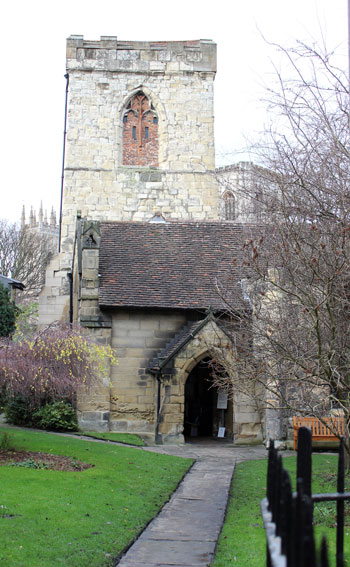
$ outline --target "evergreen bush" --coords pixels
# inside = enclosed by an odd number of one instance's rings
[[[78,427],[75,409],[72,406],[68,401],[62,400],[53,402],[49,402],[34,410],[29,401],[18,397],[7,400],[4,406],[4,410],[7,421],[13,425],[29,427],[54,431],[76,431]]]
[[[33,412],[31,407],[28,401],[18,396],[13,397],[4,401],[4,411],[6,418],[7,422],[19,426],[25,426],[29,427],[33,425]]]
[[[36,427],[47,430],[56,431],[76,431],[78,428],[76,413],[71,404],[66,401],[62,400],[46,404],[33,413],[32,420]]]
[[[0,283],[0,337],[6,337],[13,333],[15,329],[15,323],[18,309],[14,303],[11,298],[10,290],[6,288]]]

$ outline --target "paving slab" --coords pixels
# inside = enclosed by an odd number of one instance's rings
[[[123,562],[123,567],[155,567],[155,563],[142,563],[141,566],[139,562],[129,561],[124,563]],[[186,567],[186,566],[178,564],[170,563],[172,564],[166,563],[157,563],[156,567]],[[200,565],[197,567],[201,567]],[[196,567],[198,566],[194,566],[192,567]]]
[[[143,566],[145,562],[152,564],[149,560],[153,560],[153,565],[158,566],[159,564],[170,565],[178,564],[176,565],[190,566],[194,565],[199,566],[207,566],[213,556],[216,543],[215,541],[191,541],[153,540],[143,539],[136,542],[132,548],[131,560],[136,564]],[[124,563],[123,560],[118,564],[125,567],[128,561],[127,554]]]
[[[213,559],[217,542],[224,520],[233,471],[236,463],[247,460],[267,458],[267,452],[264,446],[246,447],[238,447],[231,444],[208,442],[181,445],[144,447],[139,450],[149,451],[195,459],[196,461],[175,492],[156,518],[152,521],[117,564],[120,567],[208,567]]]
[[[190,567],[206,567],[213,559],[216,545],[224,519],[232,476],[235,464],[234,460],[230,459],[218,464],[202,459],[194,464],[183,480],[174,494],[158,515],[149,525],[118,563],[118,567]]]
[[[123,562],[123,567],[155,567],[155,563],[144,563],[140,564],[139,562],[131,561],[131,560],[124,563]],[[178,564],[170,563],[172,564],[166,563],[158,563],[157,562],[156,567],[190,567],[187,565],[188,566],[182,564]],[[193,567],[201,567],[201,564],[198,566],[193,565]]]

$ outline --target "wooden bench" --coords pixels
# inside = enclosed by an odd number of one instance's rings
[[[344,435],[344,417],[330,417],[322,418],[322,421],[313,417],[301,417],[293,416],[293,430],[294,450],[297,450],[297,441],[298,429],[301,427],[306,427],[310,429],[312,433],[312,441],[333,441],[337,439],[337,436],[333,433],[335,429],[341,437]]]

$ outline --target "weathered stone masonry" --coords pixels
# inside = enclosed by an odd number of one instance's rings
[[[213,86],[216,70],[216,45],[210,40],[167,42],[134,42],[118,41],[116,37],[101,37],[101,41],[85,41],[82,36],[71,36],[67,41],[67,70],[69,77],[68,121],[60,256],[55,258],[48,270],[48,282],[40,301],[40,317],[43,324],[62,318],[67,311],[68,294],[67,272],[71,271],[77,212],[85,219],[146,221],[161,213],[166,219],[193,220],[218,219],[218,188],[214,172],[214,141]],[[123,118],[132,97],[140,91],[147,97],[157,117],[158,141],[158,167],[123,165]]]
[[[114,220],[149,220],[158,210],[168,218],[201,220],[218,217],[217,186],[214,178],[213,85],[216,68],[216,45],[207,41],[154,43],[148,42],[121,42],[114,38],[101,38],[101,42],[89,42],[78,36],[72,36],[67,43],[67,68],[70,78],[69,113],[65,183],[63,234],[64,249],[70,248],[76,211],[80,210],[83,217]],[[158,121],[159,153],[159,168],[153,171],[123,165],[123,119],[130,100],[140,90],[146,95]]]

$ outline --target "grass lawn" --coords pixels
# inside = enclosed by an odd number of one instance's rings
[[[260,567],[265,564],[265,548],[266,542],[260,509],[260,500],[266,495],[266,477],[267,461],[250,461],[237,465],[234,474],[226,520],[219,541],[214,562],[212,567]],[[314,493],[336,491],[336,475],[337,459],[336,455],[313,454],[313,476],[312,489]],[[330,548],[329,552],[331,564],[335,565],[335,504],[329,503],[315,504],[314,517],[316,524],[316,537],[319,542],[322,534],[326,534]],[[295,490],[295,481],[296,461],[295,457],[288,457],[283,459],[284,466],[290,472],[293,483],[293,490]],[[345,542],[344,546],[345,556],[350,556],[350,519],[348,515],[348,523],[345,527]]]
[[[106,432],[93,432],[85,431],[80,434],[94,438],[99,439],[107,440],[121,443],[126,444],[138,446],[144,446],[145,444],[141,437],[135,434],[122,433]]]
[[[74,460],[78,460],[93,464],[93,468],[79,472],[72,472],[49,470],[39,470],[14,466],[0,466],[0,527],[1,533],[0,564],[9,567],[56,567],[61,566],[80,567],[104,567],[113,565],[116,558],[154,516],[169,497],[191,464],[192,460],[151,453],[117,445],[92,442],[45,433],[16,429],[5,428],[0,431],[10,433],[16,449],[70,456]]]

